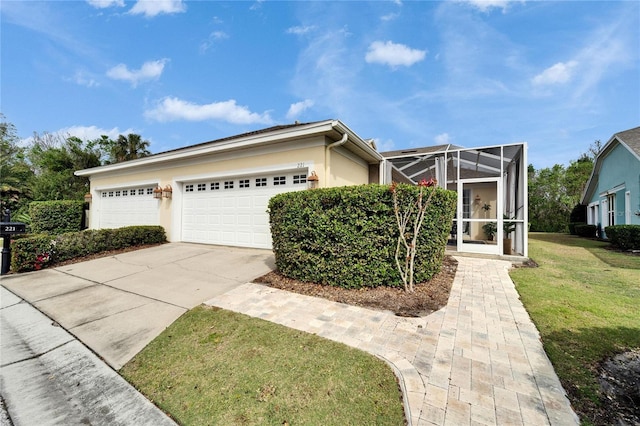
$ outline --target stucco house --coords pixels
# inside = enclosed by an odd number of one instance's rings
[[[596,157],[593,170],[586,187],[582,199],[582,204],[587,205],[587,222],[599,227],[602,237],[606,238],[604,227],[612,225],[633,224],[640,225],[640,127],[630,129],[614,134]]]
[[[502,254],[502,239],[489,245],[477,229],[489,221],[502,227],[502,211],[512,210],[519,224],[514,246],[518,254],[526,256],[526,233],[522,233],[526,219],[526,159],[525,145],[499,146],[470,151],[457,147],[443,151],[421,147],[419,155],[421,165],[435,164],[420,175],[408,171],[401,163],[415,153],[379,153],[373,141],[363,139],[338,119],[282,125],[181,148],[130,161],[77,171],[76,175],[90,177],[90,198],[89,227],[94,229],[143,224],[160,225],[165,228],[169,241],[263,248],[271,248],[271,241],[267,205],[270,198],[279,193],[306,189],[375,183],[385,184],[394,181],[416,182],[419,177],[435,174],[441,185],[460,192],[459,207],[461,225],[473,230],[476,235],[460,233],[458,251],[478,251],[477,246],[487,245],[481,252]],[[476,217],[479,196],[495,209],[481,217]]]

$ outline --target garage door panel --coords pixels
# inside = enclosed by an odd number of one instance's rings
[[[271,248],[271,239],[267,209],[269,199],[278,193],[306,189],[306,179],[297,181],[294,185],[293,172],[258,176],[227,178],[219,180],[188,183],[195,188],[202,187],[207,189],[200,191],[183,192],[182,227],[182,240],[190,242],[231,245],[264,248]],[[208,218],[206,224],[195,223],[192,217],[203,215]],[[188,232],[203,227],[208,228],[205,234]],[[193,209],[192,204],[205,201],[206,206]],[[302,172],[296,172],[298,177]]]
[[[120,189],[104,190],[100,192],[100,200],[97,215],[99,228],[117,228],[125,226],[140,225],[159,225],[159,201],[153,198],[153,187],[148,188]]]

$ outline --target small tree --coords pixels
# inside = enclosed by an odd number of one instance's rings
[[[419,184],[419,191],[416,200],[411,197],[404,200],[400,197],[397,184],[393,182],[390,187],[393,197],[394,212],[399,232],[395,254],[395,259],[397,267],[404,285],[405,292],[414,292],[414,270],[418,239],[422,225],[424,220],[425,212],[435,191],[435,186],[437,182],[432,178],[427,181],[423,179]],[[425,198],[425,188],[432,188],[428,190],[428,194]]]

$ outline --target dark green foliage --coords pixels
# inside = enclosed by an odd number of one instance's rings
[[[37,270],[50,266],[53,262],[53,241],[51,236],[47,235],[38,234],[11,240],[11,270],[15,272],[19,272]]]
[[[586,225],[586,222],[570,222],[569,225],[569,233],[572,235],[578,235],[576,230],[576,226],[582,225]]]
[[[300,280],[349,288],[374,287],[382,285],[400,287],[402,283],[394,259],[398,235],[398,229],[393,209],[392,195],[388,186],[379,185],[357,186],[320,189],[280,194],[270,199],[269,208],[273,246],[278,270],[285,275]],[[419,240],[415,271],[417,283],[427,281],[440,269],[455,209],[456,193],[437,188],[424,188],[425,192],[436,191],[427,210]],[[405,202],[411,197],[417,197],[418,187],[398,184],[398,190]]]
[[[575,231],[578,236],[589,238],[596,238],[597,226],[593,225],[582,224],[578,224],[576,225],[575,226]]]
[[[570,223],[587,223],[587,205],[581,204],[575,205],[570,214],[570,220],[569,218]]]
[[[605,227],[605,233],[612,245],[616,246],[623,250],[640,250],[640,225],[616,225]]]
[[[111,250],[116,250],[128,247],[147,244],[156,244],[166,242],[166,235],[164,229],[160,226],[132,226],[114,229],[86,230],[85,231],[65,233],[57,236],[41,235],[36,235],[12,241],[12,252],[11,269],[16,272],[38,270],[67,260]]]
[[[69,232],[80,231],[82,228],[83,210],[84,202],[76,200],[62,200],[58,201],[54,201],[32,202],[29,207],[29,215],[31,219],[31,230],[35,233],[44,233],[54,235]]]

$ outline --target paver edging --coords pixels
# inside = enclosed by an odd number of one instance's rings
[[[422,389],[416,389],[408,390],[407,387],[403,371],[415,373],[416,376],[420,377],[420,376],[417,370],[409,361],[402,357],[396,356],[394,360],[392,360],[380,354],[374,354],[375,356],[384,361],[389,365],[397,378],[399,386],[401,391],[403,402],[405,416],[408,426],[412,426],[415,418],[416,421],[420,418],[420,408],[422,405],[421,403],[416,410],[413,410],[418,412],[412,412],[409,397],[409,392],[422,395],[424,401],[425,390],[424,385],[421,381]],[[401,369],[397,364],[403,361],[403,364],[407,364],[409,365]]]

